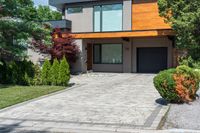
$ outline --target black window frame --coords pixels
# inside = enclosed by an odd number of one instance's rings
[[[121,43],[99,43],[97,44],[93,44],[93,64],[111,64],[115,65],[116,64],[116,65],[119,64],[123,64],[123,44]],[[109,44],[117,45],[121,45],[122,53],[121,52],[122,56],[122,60],[121,58],[122,62],[121,63],[102,63],[102,45],[111,45]],[[95,47],[95,46],[99,46],[100,48],[100,58],[99,56],[100,60],[99,58],[100,62],[95,62],[95,49],[94,51]]]
[[[123,3],[114,3],[112,4],[106,4],[94,5],[93,8],[93,32],[97,33],[100,32],[112,32],[110,31],[103,31],[103,25],[102,27],[103,20],[103,16],[102,11],[103,13],[102,8],[102,6],[111,5],[121,4],[122,6],[122,29],[121,27],[122,30],[118,30],[121,31],[123,31],[123,23],[124,23],[123,18],[124,20],[124,8],[123,7],[124,7]],[[100,8],[100,31],[95,31],[95,10],[94,10],[96,6],[99,6]],[[118,31],[114,31],[114,32],[118,32]]]

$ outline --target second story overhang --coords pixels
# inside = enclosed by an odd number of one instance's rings
[[[169,29],[164,29],[162,30],[152,30],[136,31],[127,31],[111,32],[105,32],[93,33],[95,32],[89,33],[72,33],[73,38],[78,39],[99,39],[103,38],[101,39],[110,38],[133,38],[138,37],[136,38],[141,37],[153,37],[170,36],[174,36],[175,34],[175,32],[173,30]],[[66,34],[63,34],[63,38],[65,35]]]

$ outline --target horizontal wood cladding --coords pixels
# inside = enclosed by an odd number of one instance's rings
[[[133,0],[132,9],[132,30],[143,30],[160,29],[171,29],[171,27],[167,24],[165,23],[163,18],[159,16],[159,12],[157,2],[157,0]]]
[[[122,32],[112,32],[104,33],[106,32],[102,33],[82,33],[72,34],[73,38],[78,39],[85,39],[102,38],[114,38],[131,37],[148,37],[161,36],[174,35],[174,32],[171,30],[152,30],[148,31],[138,31]],[[63,34],[63,38],[65,35],[66,34]]]

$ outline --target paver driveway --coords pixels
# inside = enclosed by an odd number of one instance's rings
[[[6,132],[10,131],[17,132],[18,130],[49,131],[55,131],[53,132],[63,131],[78,130],[87,132],[96,130],[101,132],[106,131],[122,131],[134,129],[156,129],[163,115],[167,112],[168,106],[163,106],[155,102],[155,100],[161,97],[154,88],[152,83],[154,75],[148,74],[125,74],[103,73],[93,73],[89,74],[86,74],[73,77],[70,82],[76,84],[69,89],[56,94],[41,98],[28,102],[0,111],[0,132]]]

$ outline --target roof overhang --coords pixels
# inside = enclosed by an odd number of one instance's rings
[[[175,34],[176,33],[172,30],[171,29],[167,30],[156,30],[140,31],[132,31],[116,32],[105,32],[93,33],[95,32],[91,33],[72,33],[72,36],[76,39],[87,39],[108,38],[116,38],[131,37],[129,38],[134,37],[150,37],[167,36],[174,36]],[[65,34],[62,35],[65,36]]]

